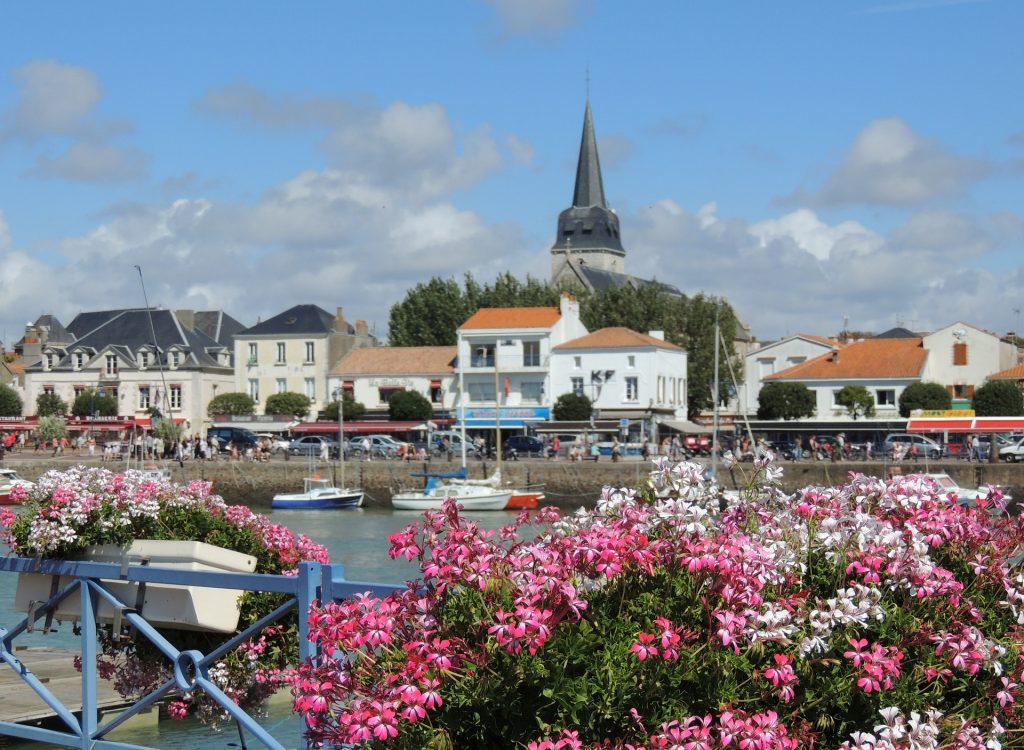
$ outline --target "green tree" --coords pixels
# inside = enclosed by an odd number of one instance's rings
[[[65,416],[68,412],[68,405],[62,398],[55,393],[51,392],[43,392],[38,395],[36,401],[36,412],[39,417],[50,416]]]
[[[209,403],[207,407],[207,414],[211,417],[219,415],[251,415],[255,413],[255,402],[248,394],[240,392],[229,392],[215,396]]]
[[[715,377],[714,361],[716,316],[721,337],[719,357],[720,361],[718,377],[719,385],[718,400],[720,405],[727,403],[732,394],[732,390],[742,382],[743,365],[741,357],[736,353],[735,342],[738,323],[734,312],[728,302],[722,299],[699,294],[694,297],[677,299],[673,304],[679,308],[677,314],[681,324],[681,331],[672,338],[666,330],[666,339],[687,349],[688,357],[688,413],[691,420],[697,418],[702,412],[713,408],[712,387]]]
[[[408,291],[403,300],[391,307],[389,318],[388,341],[391,346],[435,346],[454,345],[457,339],[456,330],[476,309],[467,299],[459,285],[454,279],[443,279],[435,277],[426,282],[418,284]]]
[[[592,414],[593,407],[591,399],[584,394],[570,392],[560,395],[553,406],[553,416],[555,420],[564,421],[572,421],[589,420]]]
[[[875,413],[873,396],[865,386],[859,385],[847,385],[841,389],[835,398],[836,404],[845,408],[849,416],[855,420],[862,416],[871,417]]]
[[[422,394],[416,391],[404,390],[391,395],[388,406],[390,418],[397,421],[427,421],[433,416],[433,408],[429,400]]]
[[[21,398],[15,390],[9,386],[5,385],[0,385],[0,416],[22,416],[22,411],[23,403]]]
[[[351,394],[345,393],[343,400],[343,416],[345,421],[355,421],[360,419],[365,415],[366,409],[365,405],[360,402],[355,401]],[[324,409],[319,412],[318,419],[330,421],[338,421],[338,401],[336,400],[326,405]]]
[[[153,422],[153,429],[155,436],[174,443],[181,439],[182,435],[182,427],[176,424],[172,418],[156,418]]]
[[[977,416],[1024,416],[1024,397],[1014,381],[1008,380],[996,380],[987,382],[975,391],[972,406]]]
[[[286,391],[269,396],[266,401],[264,410],[266,414],[288,415],[293,416],[297,419],[304,419],[309,413],[313,401],[307,396],[299,393]]]
[[[951,396],[943,386],[937,383],[921,382],[915,382],[904,389],[899,398],[899,415],[905,418],[910,417],[912,411],[917,409],[928,410],[947,410],[951,408],[952,402]]]
[[[63,418],[58,416],[46,416],[40,418],[38,422],[37,429],[38,437],[42,440],[49,441],[65,437],[67,433],[65,422]]]
[[[757,413],[758,419],[773,420],[781,419],[786,420],[797,419],[814,416],[816,409],[816,397],[812,390],[802,383],[790,382],[771,382],[763,386],[758,396],[759,405]]]
[[[72,415],[79,417],[86,417],[94,415],[101,416],[116,416],[118,412],[118,402],[116,398],[110,391],[103,389],[86,388],[77,394],[71,408]]]

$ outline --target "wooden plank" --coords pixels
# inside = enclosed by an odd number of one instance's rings
[[[65,650],[33,647],[17,649],[14,655],[45,684],[48,689],[72,712],[80,712],[82,704],[82,676],[74,667],[74,652]],[[43,701],[20,677],[15,671],[5,664],[0,663],[0,720],[18,723],[36,722],[54,718],[54,713]],[[97,686],[97,699],[100,710],[108,710],[130,704],[116,692],[111,681],[99,679]]]

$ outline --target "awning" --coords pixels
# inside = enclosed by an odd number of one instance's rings
[[[212,427],[233,427],[247,429],[255,433],[266,432],[285,432],[292,428],[292,426],[299,423],[295,419],[286,421],[276,421],[234,420],[230,421],[214,420]]]
[[[344,421],[343,426],[344,434],[357,433],[361,434],[374,433],[379,433],[383,434],[428,431],[425,423],[410,421]],[[337,435],[339,428],[339,423],[334,421],[301,422],[290,429],[295,434],[330,434]],[[450,424],[452,420],[436,419],[433,422],[438,426],[444,426]]]
[[[431,388],[440,388],[443,382],[439,379],[433,379],[435,380],[431,380],[430,385]]]
[[[152,418],[136,418],[135,421],[136,426],[147,429],[151,427]],[[182,424],[186,419],[179,417],[174,418],[174,423],[178,425]]]
[[[658,423],[661,425],[685,434],[713,434],[713,427],[701,425],[688,420],[665,420]]]
[[[22,420],[13,420],[9,421],[4,421],[0,422],[0,431],[23,431],[36,429],[38,425],[37,421],[29,422]]]
[[[986,433],[1001,433],[1024,432],[1024,417],[964,417],[960,418],[927,418],[911,419],[907,426],[907,433],[936,433],[940,432],[961,433],[973,432]]]

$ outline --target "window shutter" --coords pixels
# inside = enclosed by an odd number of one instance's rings
[[[955,389],[953,385],[947,385],[946,388],[947,391],[951,397],[955,397]]]
[[[967,344],[962,342],[953,344],[953,365],[958,366],[962,366],[967,365]]]
[[[973,400],[975,388],[974,385],[968,385],[966,388],[966,397]]]

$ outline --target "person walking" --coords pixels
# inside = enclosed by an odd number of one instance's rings
[[[620,445],[617,437],[613,437],[612,447],[611,451],[612,457],[612,461],[616,463],[619,459],[621,451]]]
[[[361,448],[363,455],[363,461],[372,461],[371,450],[371,442],[369,437],[364,436],[361,442]]]

